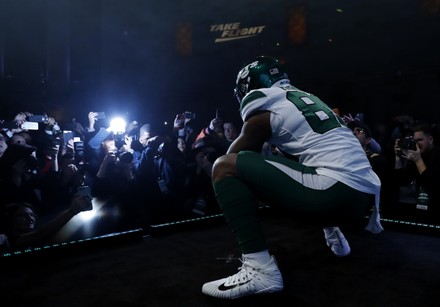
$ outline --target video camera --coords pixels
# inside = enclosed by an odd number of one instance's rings
[[[132,153],[129,152],[116,150],[117,151],[110,152],[110,154],[116,156],[117,158],[114,164],[115,165],[116,165],[120,162],[125,163],[130,163],[132,162],[134,157]]]

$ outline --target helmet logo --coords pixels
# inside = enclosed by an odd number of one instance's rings
[[[249,64],[248,68],[249,66],[249,68],[253,68],[257,66],[258,65],[258,61],[254,61],[253,63]]]
[[[249,89],[251,81],[250,70],[256,67],[261,63],[257,60],[249,64],[240,70],[237,76],[235,94],[239,101],[240,102],[243,97],[249,92]]]
[[[238,80],[237,81],[240,79],[242,79],[246,78],[249,74],[249,67],[247,66],[241,70],[238,76]]]
[[[254,61],[254,62],[250,64],[243,68],[239,74],[238,79],[242,79],[246,78],[249,74],[249,69],[251,69],[257,66],[258,65],[258,61]]]

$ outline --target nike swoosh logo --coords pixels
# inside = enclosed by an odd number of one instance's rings
[[[252,280],[247,280],[246,282],[240,283],[234,285],[228,286],[224,285],[226,284],[224,283],[218,287],[218,290],[223,291],[229,290],[234,288],[240,286],[244,285],[250,282]]]

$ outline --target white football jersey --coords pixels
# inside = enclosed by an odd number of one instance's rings
[[[334,112],[327,105],[314,95],[302,91],[290,85],[282,87],[274,87],[255,90],[248,93],[243,99],[240,106],[240,114],[244,121],[256,111],[266,110],[271,112],[270,122],[272,133],[269,143],[276,146],[285,153],[298,157],[300,163],[311,167],[315,167],[318,174],[324,175],[339,181],[357,190],[378,196],[380,189],[380,181],[378,177],[373,171],[366,155],[361,145],[352,132]]]

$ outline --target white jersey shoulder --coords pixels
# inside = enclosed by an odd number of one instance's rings
[[[359,190],[375,194],[377,185],[381,185],[377,177],[372,174],[371,166],[364,151],[359,142],[352,132],[334,112],[323,102],[318,97],[291,86],[254,90],[248,93],[242,101],[240,108],[241,117],[244,121],[255,112],[265,110],[271,112],[270,122],[272,131],[272,135],[268,142],[283,151],[298,158],[300,163],[316,168],[318,173],[331,177]],[[366,184],[364,178],[371,182]]]

